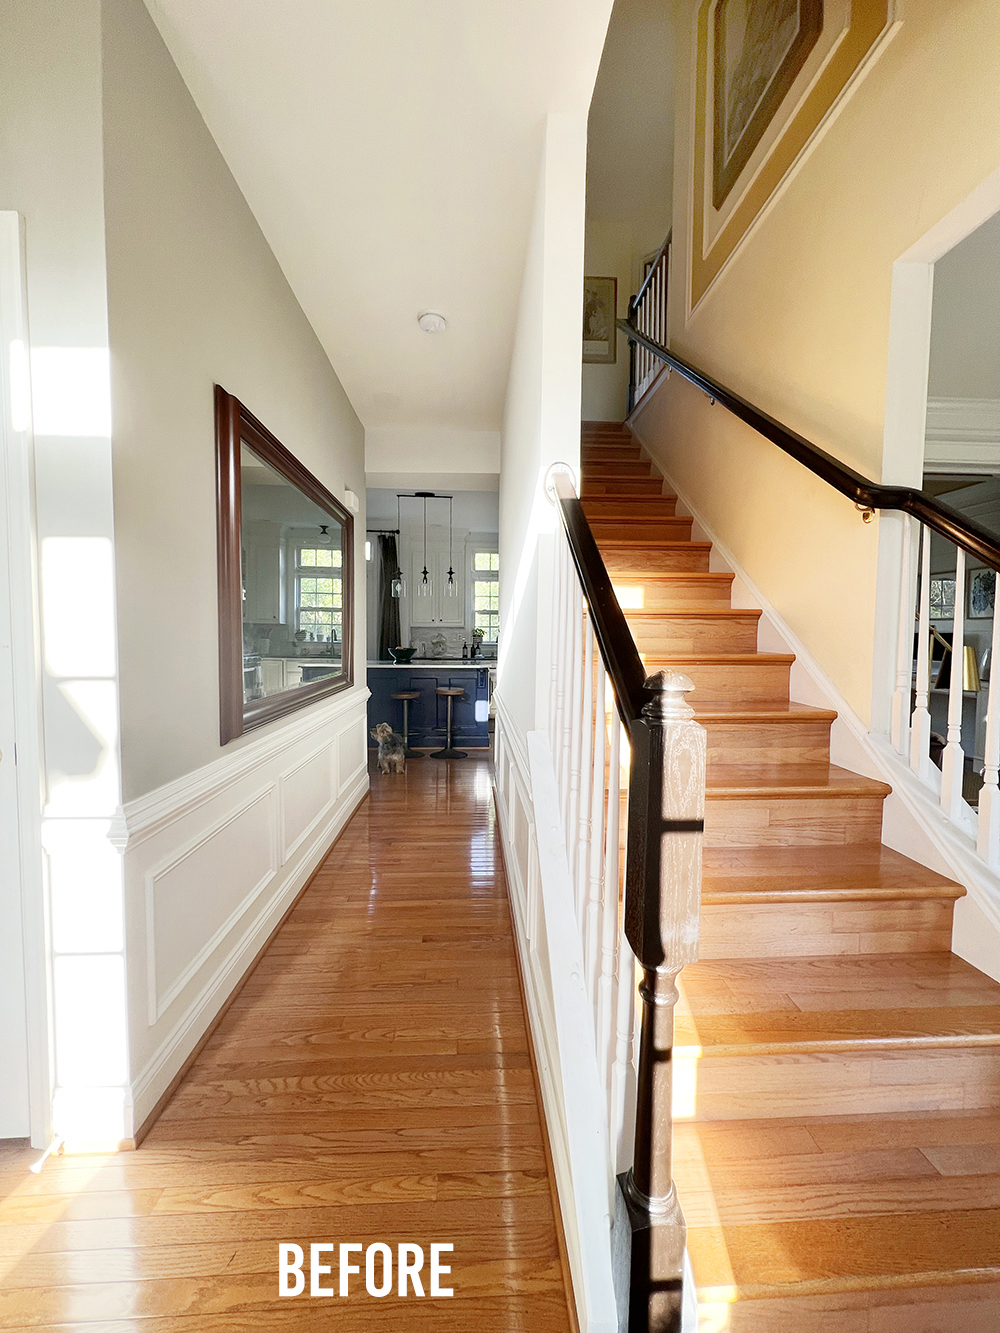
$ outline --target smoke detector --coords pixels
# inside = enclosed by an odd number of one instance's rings
[[[447,322],[444,316],[439,313],[431,311],[426,311],[418,315],[418,324],[421,330],[429,334],[438,334],[446,331]]]

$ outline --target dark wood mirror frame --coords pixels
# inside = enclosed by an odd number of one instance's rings
[[[215,389],[216,438],[220,700],[220,732],[222,745],[244,733],[353,685],[354,599],[354,546],[353,515],[232,395],[216,384]],[[243,665],[243,613],[241,559],[241,442],[248,447],[343,526],[343,564],[342,671],[338,675],[245,703]]]

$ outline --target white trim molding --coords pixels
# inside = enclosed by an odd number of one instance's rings
[[[924,463],[926,472],[996,475],[1000,467],[1000,399],[942,398],[929,398],[927,404]]]

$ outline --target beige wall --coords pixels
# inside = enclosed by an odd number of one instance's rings
[[[124,797],[128,801],[219,756],[213,386],[217,381],[241,400],[340,498],[347,487],[364,496],[364,430],[140,0],[105,0],[103,8],[105,199],[113,391],[115,539],[118,588]],[[357,581],[356,681],[364,684],[364,546]],[[364,512],[355,524],[357,541],[363,541]]]
[[[906,0],[903,25],[799,170],[692,315],[686,318],[692,0],[678,0],[677,108],[672,348],[874,480],[881,476],[888,353],[890,293],[894,261],[996,169],[1000,156],[1000,102],[995,93],[1000,44],[1000,11],[991,0]],[[869,717],[875,606],[877,526],[865,527],[851,505],[762,443],[719,408],[673,381],[655,410],[663,421],[640,426],[671,474],[864,720]]]
[[[626,318],[630,297],[634,289],[633,274],[634,240],[631,226],[626,223],[590,218],[587,223],[584,261],[585,273],[590,276],[615,277],[617,281],[617,314],[619,318]],[[612,365],[584,363],[582,374],[582,420],[623,421],[626,415],[629,377],[629,344],[620,332],[617,337],[617,361]]]

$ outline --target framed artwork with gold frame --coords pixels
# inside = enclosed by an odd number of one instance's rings
[[[689,309],[693,310],[736,251],[785,179],[801,160],[836,107],[853,90],[897,26],[893,0],[702,0],[697,9],[694,111],[693,193]]]

